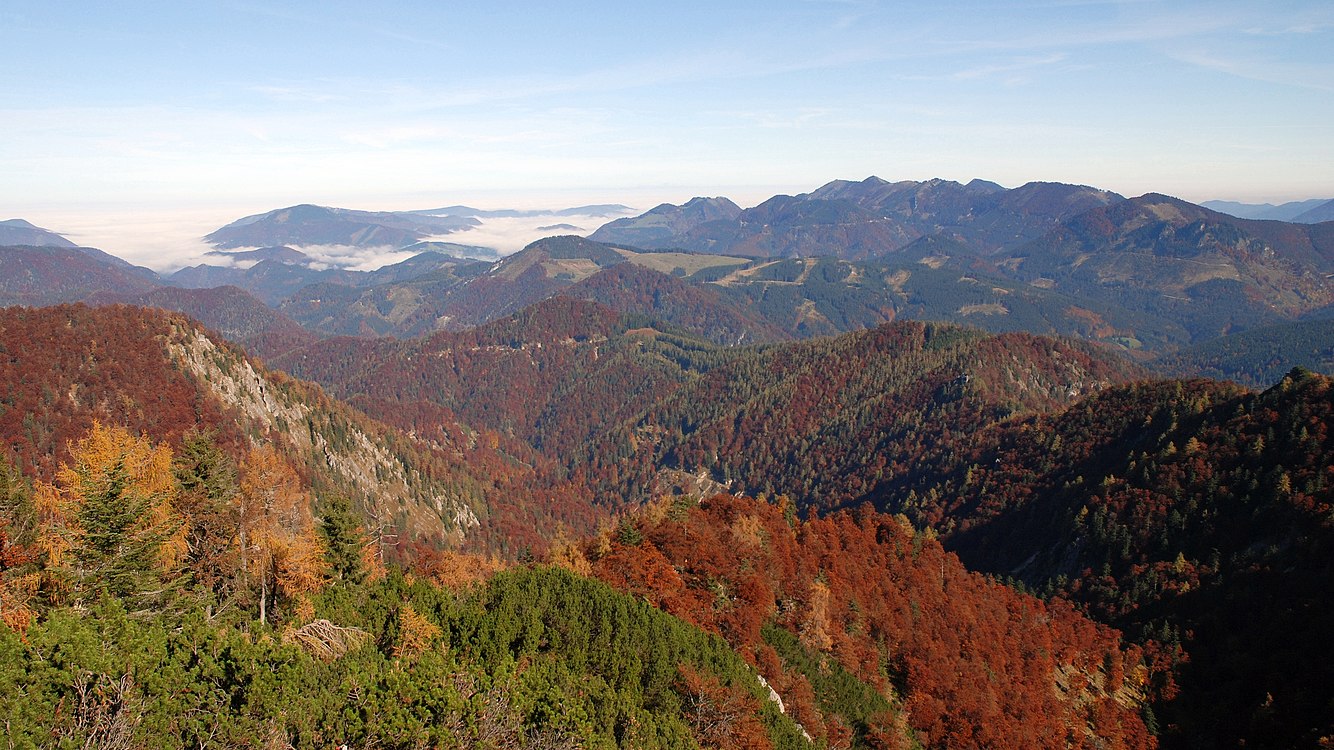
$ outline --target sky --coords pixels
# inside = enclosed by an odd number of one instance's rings
[[[1191,200],[1283,201],[1334,196],[1334,3],[1326,1],[1036,0],[901,3],[870,0],[769,0],[765,2],[571,3],[319,2],[107,2],[4,0],[0,19],[0,218],[21,218],[155,268],[202,248],[197,238],[238,217],[300,203],[383,210],[466,204],[489,208],[621,203],[643,209],[700,195],[726,195],[746,207],[777,193],[805,193],[832,179],[988,179],[1010,187],[1040,179],[1091,185],[1131,196],[1155,190]]]

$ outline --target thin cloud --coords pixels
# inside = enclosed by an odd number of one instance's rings
[[[1023,57],[1014,59],[1008,62],[983,65],[956,72],[947,76],[955,80],[970,80],[986,78],[1001,75],[1011,76],[1016,73],[1029,71],[1039,68],[1054,65],[1065,61],[1069,57],[1064,53],[1056,53],[1040,57]]]
[[[550,214],[528,217],[483,219],[481,226],[437,238],[442,241],[495,248],[501,255],[508,255],[539,239],[556,234],[571,234],[586,236],[614,218],[579,215],[560,215]],[[577,226],[580,230],[542,230],[545,226],[567,224]]]
[[[1328,92],[1334,91],[1334,66],[1307,65],[1279,63],[1271,61],[1233,57],[1227,58],[1199,50],[1180,50],[1169,53],[1170,57],[1183,63],[1245,79]]]

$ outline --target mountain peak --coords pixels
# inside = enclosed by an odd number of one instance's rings
[[[1002,192],[1007,189],[999,184],[991,181],[975,178],[963,186],[970,191],[987,193]]]
[[[212,251],[207,255],[228,258],[232,260],[241,262],[274,260],[286,264],[308,264],[312,260],[309,255],[288,246],[272,246],[258,248],[254,250],[233,252],[221,251]]]
[[[742,209],[727,197],[708,197],[696,196],[682,205],[663,203],[639,216],[621,218],[605,224],[588,237],[592,240],[648,248],[662,248],[670,245],[675,238],[701,225],[716,221],[732,221],[742,214]]]
[[[78,246],[58,233],[34,225],[24,219],[17,218],[0,221],[0,245],[25,245],[29,246],[73,248]]]
[[[238,220],[204,236],[205,240],[219,249],[258,248],[281,246],[341,245],[359,247],[404,247],[428,238],[476,226],[480,223],[474,218],[454,216],[439,216],[410,212],[378,212],[326,207],[309,204],[299,204]]]

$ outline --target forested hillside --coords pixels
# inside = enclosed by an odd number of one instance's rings
[[[217,341],[185,317],[160,311],[118,306],[91,308],[78,305],[35,309],[13,308],[0,309],[0,381],[7,384],[0,424],[7,458],[29,475],[50,481],[61,463],[68,460],[70,443],[97,421],[176,446],[189,433],[209,433],[229,456],[239,462],[261,445],[274,445],[285,463],[315,487],[343,493],[385,527],[410,536],[424,535],[462,539],[490,520],[486,498],[495,494],[495,480],[484,471],[470,468],[469,438],[453,424],[439,432],[435,445],[412,440],[325,395],[319,388],[261,368],[228,343]],[[478,458],[478,468],[497,461]]]
[[[669,327],[586,302],[557,298],[471,332],[437,335],[410,342],[335,339],[278,360],[277,365],[324,384],[336,394],[401,427],[425,434],[432,409],[446,408],[469,424],[524,442],[569,472],[569,479],[594,486],[598,498],[641,501],[651,496],[659,468],[705,473],[750,492],[787,492],[817,507],[833,507],[865,495],[895,462],[910,462],[929,444],[949,444],[951,431],[967,432],[1013,415],[1054,408],[1139,372],[1119,358],[1074,344],[1022,335],[993,336],[951,326],[902,322],[835,338],[773,346],[721,347],[675,333]]]
[[[1334,705],[1329,702],[1334,656],[1325,634],[1334,628],[1334,611],[1327,595],[1334,587],[1330,425],[1334,416],[1330,378],[1296,370],[1261,394],[1209,381],[1163,381],[1110,389],[1065,411],[991,427],[957,442],[948,453],[914,465],[877,502],[942,532],[942,540],[971,567],[1016,579],[1032,589],[1075,601],[1097,619],[1124,628],[1130,637],[1163,649],[1160,658],[1178,661],[1179,696],[1159,704],[1160,719],[1174,747],[1214,747],[1244,739],[1248,747],[1304,747],[1334,733]]]
[[[6,739],[14,747],[322,748],[332,746],[411,748],[446,745],[477,748],[690,747],[811,748],[742,658],[721,640],[597,582],[558,570],[535,568],[499,573],[475,587],[386,570],[347,505],[325,497],[317,519],[294,474],[275,478],[272,454],[235,466],[205,439],[190,438],[180,454],[118,428],[95,427],[76,443],[55,484],[38,481],[33,492],[7,471],[0,530],[0,711]],[[891,737],[890,747],[914,746],[906,729]]]
[[[356,567],[401,566],[450,587],[487,579],[506,564],[540,557],[602,579],[724,639],[764,677],[818,747],[1025,747],[1067,745],[1150,747],[1156,734],[1165,747],[1312,747],[1334,732],[1328,693],[1330,553],[1330,380],[1298,370],[1261,394],[1208,380],[1154,381],[1125,360],[1071,341],[904,321],[828,339],[725,347],[644,315],[626,316],[595,302],[559,296],[477,329],[411,340],[337,338],[295,350],[280,366],[322,381],[334,393],[261,367],[180,315],[121,306],[0,310],[0,375],[8,385],[0,425],[14,470],[5,472],[4,619],[19,630],[61,629],[66,606],[115,619],[112,597],[138,629],[148,611],[202,614],[206,642],[221,618],[262,641],[265,628],[309,625]],[[783,730],[730,679],[674,665],[673,694],[729,704],[739,732],[782,745]],[[137,539],[130,556],[95,551],[93,527],[119,515],[118,528]],[[263,712],[237,719],[253,733],[275,721],[297,746],[323,736]],[[597,730],[558,723],[560,736],[633,745],[614,719]],[[393,627],[348,615],[329,622],[362,630],[392,656]],[[534,743],[548,720],[535,706],[506,718]],[[108,487],[134,487],[130,506],[88,504]],[[663,286],[631,270],[621,294],[646,296]],[[643,709],[680,717],[680,705],[653,698]],[[477,677],[490,657],[449,667]],[[143,477],[125,486],[116,471],[145,466]],[[85,690],[107,696],[112,684],[95,679]],[[771,501],[714,496],[725,490]],[[427,618],[448,633],[446,615]]]
[[[1295,462],[1329,463],[1324,408],[1283,406],[1300,410],[1262,429],[1263,452],[1214,450],[1259,427],[1227,422],[1237,413],[1268,413],[1241,388],[1202,381],[1126,384],[1144,373],[1112,357],[1066,342],[1021,335],[994,336],[947,326],[900,323],[830,339],[756,347],[721,348],[623,320],[597,306],[557,300],[460,338],[440,336],[413,344],[358,344],[333,364],[310,358],[308,374],[331,373],[330,387],[385,414],[430,414],[416,405],[437,402],[545,457],[542,481],[614,506],[666,494],[702,495],[720,490],[786,496],[806,514],[869,502],[935,531],[971,565],[1076,603],[1098,619],[1125,629],[1147,652],[1156,725],[1176,747],[1246,738],[1252,746],[1311,742],[1326,734],[1319,659],[1281,672],[1262,633],[1291,632],[1292,653],[1321,653],[1307,632],[1323,618],[1318,592],[1327,580],[1328,556],[1320,499],[1313,510],[1295,513],[1263,490],[1286,480],[1294,492],[1322,498],[1324,473]],[[1248,606],[1271,614],[1243,646],[1226,635]],[[1261,604],[1264,587],[1289,593],[1284,608]]]
[[[1151,747],[1138,713],[1144,676],[1138,649],[1121,650],[1112,631],[969,573],[937,545],[892,518],[867,516],[799,524],[779,506],[720,497],[699,508],[690,500],[661,505],[591,542],[558,544],[550,558],[575,572],[528,567],[501,573],[499,561],[421,549],[408,560],[412,572],[386,568],[376,534],[337,493],[315,496],[275,450],[260,447],[237,464],[207,435],[189,433],[178,448],[96,422],[73,443],[52,482],[0,471],[0,656],[0,717],[17,747],[80,745],[312,748],[343,742],[359,747],[742,747],[746,748]],[[627,590],[620,595],[580,574],[595,573]]]
[[[1149,678],[1137,649],[1121,650],[1115,632],[1089,622],[1060,601],[1049,605],[966,571],[933,537],[915,531],[904,519],[866,512],[798,522],[787,500],[780,505],[719,495],[700,504],[688,500],[662,501],[637,520],[585,548],[595,575],[723,636],[756,663],[809,731],[838,747],[842,736],[881,742],[905,718],[926,748],[1153,747],[1138,713]],[[830,700],[827,689],[855,678],[878,688],[870,695],[844,687]],[[901,696],[907,716],[892,712],[881,696]]]
[[[1151,366],[1169,376],[1186,377],[1195,376],[1234,381],[1250,387],[1263,389],[1276,382],[1295,366],[1327,374],[1334,374],[1334,321],[1322,319],[1266,326],[1222,337],[1158,358]]]

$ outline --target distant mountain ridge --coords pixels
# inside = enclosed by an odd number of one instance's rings
[[[165,285],[151,269],[134,266],[93,248],[20,247],[0,247],[0,305],[21,305],[38,307],[77,302],[100,305],[121,303],[157,307],[185,313],[236,342],[264,357],[307,343],[317,337],[240,288],[223,284],[208,289],[177,289]]]
[[[1230,332],[1298,317],[1334,303],[1334,224],[1311,225],[1238,219],[1167,196],[1150,194],[1084,213],[1043,236],[1011,251],[1010,277],[1088,299],[1100,299],[1157,316],[1164,321],[1178,320],[1183,332],[1162,331],[1161,335],[1186,344],[1199,342]]]
[[[81,300],[88,295],[105,290],[115,290],[127,293],[143,293],[160,284],[152,270],[133,266],[122,260],[93,249],[58,246],[0,246],[0,303],[39,306]]]
[[[479,218],[526,218],[542,216],[582,216],[605,217],[628,213],[632,211],[629,207],[619,204],[595,204],[554,210],[540,209],[505,209],[489,210],[460,205],[410,212],[434,216],[466,217]]]
[[[483,219],[509,219],[554,216],[561,217],[580,216],[607,218],[630,212],[628,207],[617,204],[602,204],[550,210],[481,209],[460,205],[433,209],[402,211],[369,211],[301,204],[241,218],[205,236],[204,240],[220,249],[249,248],[286,245],[299,246],[335,245],[361,248],[384,247],[403,249],[425,240],[481,226]],[[491,258],[495,256],[494,250],[486,249]],[[455,245],[459,250],[468,246]]]
[[[559,294],[603,301],[621,311],[652,315],[669,322],[689,322],[690,330],[717,342],[785,339],[787,334],[714,289],[667,276],[678,272],[682,277],[708,269],[742,266],[745,260],[718,256],[647,253],[573,236],[556,236],[540,240],[494,264],[474,263],[354,289],[337,289],[329,284],[306,287],[282,302],[281,310],[311,328],[326,334],[416,336],[440,330],[461,330],[486,323]]]
[[[983,254],[1035,236],[1077,213],[1123,199],[1119,195],[1087,187],[1035,182],[1010,190],[979,179],[965,185],[945,180],[889,182],[874,176],[858,182],[837,179],[807,194],[774,197],[753,208],[732,212],[698,210],[704,206],[736,205],[724,199],[697,198],[678,208],[667,203],[637,218],[618,220],[598,229],[589,239],[607,242],[623,242],[649,248],[680,248],[701,252],[728,253],[756,257],[835,255],[849,259],[876,258],[899,250],[921,237],[940,235],[958,238]]]
[[[402,212],[374,212],[301,204],[239,219],[205,236],[204,240],[221,249],[291,245],[341,245],[359,247],[391,246],[402,247],[432,236],[442,235],[479,225],[477,221],[471,218]]]
[[[1263,220],[1272,220],[1302,223],[1314,223],[1331,219],[1310,218],[1306,216],[1320,207],[1334,203],[1332,199],[1318,198],[1277,204],[1255,204],[1223,200],[1212,200],[1199,203],[1203,207],[1239,218]]]
[[[919,297],[934,316],[976,314],[978,323],[991,328],[1016,310],[1015,282],[1024,286],[1025,299],[1041,299],[1040,289],[1066,298],[1065,313],[1051,307],[1055,298],[1040,302],[1048,311],[1029,317],[1028,330],[1069,330],[1137,352],[1156,352],[1196,343],[1233,331],[1297,318],[1329,305],[1334,286],[1330,279],[1331,230],[1324,225],[1240,219],[1163,195],[1149,194],[1131,199],[1086,186],[1034,182],[1012,189],[976,180],[965,185],[944,180],[890,182],[874,177],[859,182],[838,180],[799,196],[778,196],[728,218],[704,219],[665,205],[639,217],[604,224],[590,239],[615,242],[637,237],[655,247],[743,256],[763,260],[826,255],[848,260],[896,265],[894,291],[880,291],[881,308],[901,312],[912,307],[904,282],[917,283],[911,261],[937,268],[957,268],[976,283],[987,277],[1004,282],[980,285],[972,300],[950,311],[931,297]],[[846,283],[841,293],[829,288],[807,301],[827,309],[833,294],[863,294]],[[666,216],[678,219],[667,232]]]
[[[61,247],[72,248],[78,246],[60,234],[36,226],[22,219],[0,220],[0,246],[15,246],[19,245]]]
[[[1302,223],[1319,223],[1323,222],[1334,221],[1334,198],[1332,200],[1322,203],[1300,214],[1292,219],[1292,221]]]
[[[713,221],[723,221],[735,219],[743,210],[730,200],[723,197],[709,198],[697,197],[680,206],[664,203],[637,217],[617,219],[603,226],[590,236],[592,240],[613,243],[617,242],[648,249],[670,245],[672,238],[696,226]]]
[[[631,312],[665,315],[712,341],[767,341],[832,334],[905,318],[963,323],[991,330],[1071,335],[1111,344],[1141,361],[1252,328],[1298,320],[1334,306],[1333,225],[1241,219],[1156,193],[1129,199],[1089,186],[1034,182],[1010,189],[982,180],[889,181],[874,177],[831,181],[805,194],[776,196],[745,210],[724,197],[696,198],[681,205],[661,204],[638,216],[612,219],[587,238],[547,237],[504,259],[455,243],[413,239],[421,232],[496,218],[520,220],[534,211],[487,211],[459,205],[411,212],[367,212],[302,205],[247,217],[218,230],[250,235],[240,247],[213,251],[220,263],[180,269],[168,279],[175,286],[209,288],[232,285],[246,290],[318,335],[413,336],[483,324],[559,293],[587,294]],[[325,266],[300,251],[309,245],[259,243],[280,237],[374,243],[396,238],[419,255],[371,273]],[[28,260],[45,266],[53,301],[76,301],[120,283],[90,281],[102,272],[88,266],[79,278],[52,277],[51,258]],[[613,214],[624,207],[613,204],[560,210],[570,215]],[[647,270],[593,278],[626,261]],[[147,291],[143,281],[131,280],[123,289]],[[634,289],[613,290],[612,277]],[[448,256],[483,256],[473,263]],[[107,265],[129,265],[104,254]]]

